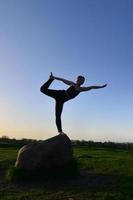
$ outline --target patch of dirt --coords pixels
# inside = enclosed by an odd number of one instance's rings
[[[81,171],[80,174],[79,179],[78,177],[77,181],[73,181],[72,184],[76,186],[94,188],[101,188],[107,184],[112,180],[113,176],[111,175],[107,175],[97,174],[93,172],[83,171]]]

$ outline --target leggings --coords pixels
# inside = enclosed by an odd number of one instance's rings
[[[41,86],[40,91],[44,94],[53,98],[56,100],[55,110],[56,124],[58,131],[58,132],[62,132],[61,114],[63,109],[63,105],[65,101],[65,96],[63,90],[58,90],[48,89],[48,88],[52,82],[54,80],[50,79],[48,81]]]

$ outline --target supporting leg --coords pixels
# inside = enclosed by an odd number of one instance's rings
[[[63,104],[65,103],[57,101],[56,102],[55,110],[56,118],[56,124],[58,131],[58,132],[62,132],[62,126],[61,119],[61,115],[63,108]]]

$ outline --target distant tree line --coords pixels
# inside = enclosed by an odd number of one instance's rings
[[[72,143],[74,146],[86,146],[100,148],[106,148],[121,149],[133,149],[133,143],[120,143],[108,141],[106,142],[97,142],[93,141],[77,140],[73,140]]]
[[[17,147],[15,148],[21,147],[29,143],[36,141],[37,140],[22,138],[23,139],[18,139],[12,138],[12,139],[7,136],[4,136],[0,137],[0,147],[8,147],[6,146],[11,147]]]
[[[109,142],[97,142],[93,141],[79,140],[73,140],[71,141],[73,146],[87,147],[104,148],[121,149],[126,149],[128,150],[133,149],[133,143],[120,143],[108,141]],[[23,146],[32,142],[39,141],[40,141],[42,140],[28,139],[25,138],[19,139],[12,138],[12,139],[7,136],[3,136],[1,137],[0,138],[0,147],[14,147],[18,148],[19,146],[19,148]]]

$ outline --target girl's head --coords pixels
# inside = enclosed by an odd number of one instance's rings
[[[80,75],[77,77],[77,79],[76,83],[79,85],[82,85],[84,83],[85,79],[85,77]]]

